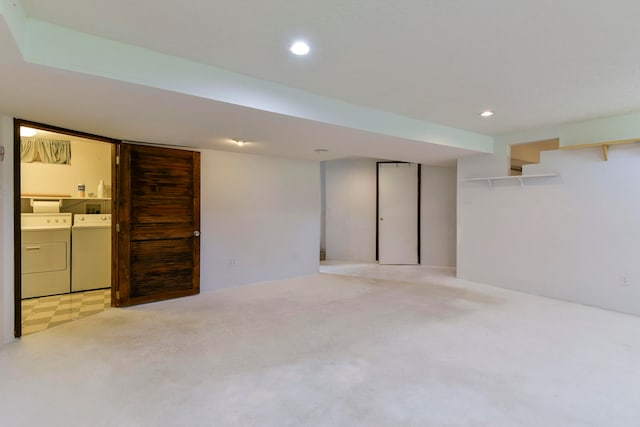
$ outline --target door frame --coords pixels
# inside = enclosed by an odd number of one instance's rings
[[[93,134],[77,131],[18,118],[14,118],[13,127],[14,136],[13,153],[13,165],[14,227],[14,335],[17,339],[22,336],[22,279],[21,274],[22,268],[21,246],[21,172],[20,149],[20,127],[24,126],[57,133],[104,142],[112,144],[111,165],[112,174],[111,179],[112,196],[111,201],[111,209],[113,213],[117,200],[117,178],[115,174],[116,163],[115,158],[116,148],[121,141],[115,139]],[[114,288],[117,281],[113,274],[117,269],[117,248],[113,243],[116,238],[115,227],[116,221],[112,221],[111,237],[112,243],[112,274],[111,283],[112,305],[114,300]]]
[[[417,165],[417,262],[419,266],[421,263],[421,163],[413,163]],[[410,164],[413,162],[397,161],[378,161],[376,164],[376,222],[375,220],[376,228],[376,251],[375,260],[379,263],[379,217],[380,219],[379,206],[380,203],[379,198],[379,164]]]

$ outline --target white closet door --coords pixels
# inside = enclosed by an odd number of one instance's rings
[[[418,212],[419,200],[418,184],[419,174],[419,165],[411,163],[378,163],[378,259],[380,264],[418,264],[419,228]]]

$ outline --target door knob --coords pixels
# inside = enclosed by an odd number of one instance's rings
[[[383,221],[383,217],[380,217],[380,221]]]
[[[200,237],[200,231],[194,231],[193,234],[194,237]]]

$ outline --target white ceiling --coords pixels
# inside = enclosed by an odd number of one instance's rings
[[[26,16],[93,35],[223,69],[352,104],[418,120],[489,135],[604,116],[640,111],[640,51],[637,47],[637,23],[640,16],[640,2],[629,0],[594,1],[574,0],[484,0],[405,0],[397,3],[386,0],[273,0],[262,2],[250,0],[213,1],[207,0],[162,1],[22,0]],[[0,109],[25,118],[119,138],[233,149],[223,139],[237,137],[261,142],[248,148],[258,153],[307,158],[358,155],[439,163],[471,151],[423,142],[281,115],[186,94],[39,66],[22,60],[7,28],[3,28],[0,38],[3,72],[0,84]],[[304,58],[293,57],[285,50],[294,37],[304,37],[312,44],[312,55]],[[495,117],[482,120],[477,113],[487,108],[495,110]],[[329,154],[317,155],[311,148],[330,148]]]

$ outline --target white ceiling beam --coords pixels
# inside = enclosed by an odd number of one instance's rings
[[[491,153],[494,149],[493,137],[359,106],[207,65],[138,47],[94,36],[26,17],[18,2],[2,0],[0,12],[8,25],[24,60],[31,63],[199,97],[285,115],[394,137],[486,153]]]

